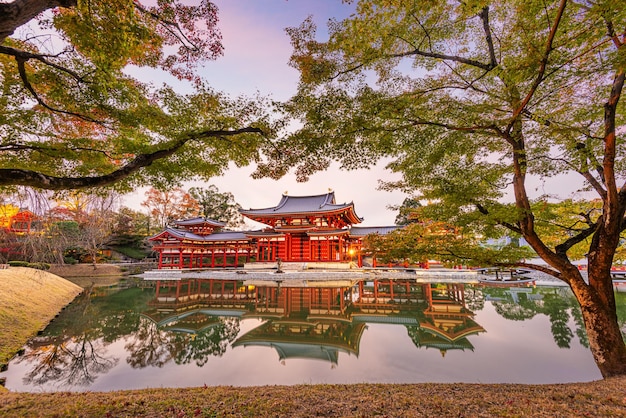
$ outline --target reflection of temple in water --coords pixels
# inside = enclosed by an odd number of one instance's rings
[[[205,279],[165,280],[157,282],[155,299],[150,303],[151,310],[144,315],[162,329],[175,332],[200,333],[218,323],[218,317],[255,318],[263,321],[261,325],[245,333],[232,343],[232,347],[262,346],[274,348],[281,362],[294,358],[318,359],[330,362],[333,368],[337,365],[340,352],[358,356],[360,339],[368,324],[379,323],[405,326],[410,337],[418,348],[437,348],[443,353],[451,349],[474,349],[466,337],[485,330],[473,321],[474,314],[466,308],[463,294],[464,284],[434,285],[407,280],[378,279],[369,281],[359,280],[307,281],[298,280],[256,281]]]
[[[474,314],[466,308],[464,293],[464,284],[453,284],[437,285],[428,292],[428,308],[424,311],[425,319],[416,329],[409,329],[409,333],[417,347],[435,348],[439,349],[443,356],[450,349],[473,350],[473,346],[467,336],[486,331],[472,319]]]

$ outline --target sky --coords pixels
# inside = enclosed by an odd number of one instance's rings
[[[285,28],[299,26],[310,14],[317,24],[319,36],[323,39],[326,33],[326,22],[332,18],[340,20],[349,16],[355,5],[344,4],[339,0],[214,0],[219,9],[220,27],[225,49],[223,57],[208,63],[199,71],[213,88],[233,95],[254,95],[257,91],[263,95],[269,95],[276,100],[286,100],[296,93],[299,72],[288,65],[292,49]],[[294,174],[290,173],[279,180],[262,179],[254,180],[250,176],[255,167],[238,168],[233,166],[224,176],[218,177],[209,182],[189,182],[184,184],[183,189],[207,186],[212,183],[222,192],[230,192],[244,209],[274,207],[286,191],[291,196],[314,195],[334,190],[337,203],[354,202],[356,213],[364,220],[361,226],[378,226],[393,225],[398,211],[389,209],[390,205],[400,205],[406,196],[403,192],[389,192],[378,190],[379,180],[398,180],[400,176],[385,169],[385,161],[368,170],[341,171],[336,164],[326,171],[314,174],[307,183],[297,183]],[[146,187],[126,197],[124,204],[138,210],[146,210],[140,206],[145,199]],[[153,83],[165,82],[178,87],[179,93],[187,93],[186,87],[173,78],[166,78],[142,69],[142,77],[155,77]]]

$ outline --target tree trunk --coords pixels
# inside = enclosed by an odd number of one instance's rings
[[[601,373],[604,378],[622,375],[626,375],[626,346],[620,330],[615,309],[615,300],[612,286],[602,295],[593,287],[575,279],[568,281],[581,307],[590,348],[595,361]],[[599,281],[597,277],[590,277],[590,283],[600,281],[611,282],[610,276]],[[608,305],[605,301],[609,301]]]

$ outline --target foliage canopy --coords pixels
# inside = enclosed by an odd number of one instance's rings
[[[103,1],[61,0],[15,0],[0,4],[0,160],[0,186],[21,185],[57,190],[116,185],[118,189],[126,191],[138,185],[170,186],[189,178],[206,179],[224,171],[230,162],[245,165],[259,158],[272,132],[267,114],[269,105],[261,99],[230,98],[208,86],[196,71],[199,64],[219,57],[223,52],[215,3],[204,0],[193,6],[174,0],[159,1],[153,6],[130,0]],[[168,86],[153,86],[129,74],[139,74],[144,67],[158,69],[190,83],[194,88],[194,94],[181,95]]]

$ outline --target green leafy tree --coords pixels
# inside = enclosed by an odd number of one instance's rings
[[[164,188],[191,178],[206,179],[223,172],[231,162],[242,166],[258,159],[271,131],[266,114],[269,106],[261,100],[231,99],[207,86],[196,71],[198,65],[221,56],[223,50],[217,25],[218,17],[216,4],[206,0],[188,6],[177,0],[150,2],[153,6],[130,0],[103,1],[61,0],[14,0],[0,3],[0,86],[2,93],[0,104],[0,186],[21,185],[57,190],[112,186],[127,192],[138,185],[152,184]],[[155,69],[186,81],[195,88],[194,94],[180,95],[168,86],[157,88],[129,75],[139,73],[143,68]]]
[[[453,227],[441,222],[423,221],[409,224],[386,235],[371,234],[364,239],[364,250],[370,252],[384,263],[406,261],[412,263],[421,263],[431,259],[435,259],[449,266],[466,265],[475,267],[489,265],[496,259],[501,263],[514,263],[520,259],[532,257],[534,253],[527,247],[520,247],[515,243],[487,245],[481,238],[471,233],[465,233],[464,229]]]
[[[283,162],[272,161],[259,167],[257,175],[280,175],[294,165],[300,179],[338,159],[346,169],[367,166],[380,157],[395,157],[388,167],[404,176],[400,182],[386,185],[414,192],[422,199],[434,202],[425,212],[426,218],[464,227],[465,234],[487,238],[516,234],[523,238],[548,266],[511,263],[540,270],[568,283],[580,303],[591,350],[603,377],[626,374],[626,348],[619,329],[610,271],[626,219],[626,148],[623,142],[625,109],[621,100],[626,70],[626,9],[619,2],[604,0],[578,1],[574,0],[546,1],[511,0],[477,2],[374,0],[360,0],[350,19],[329,22],[329,41],[319,42],[311,18],[298,27],[288,29],[294,50],[290,63],[302,74],[298,93],[284,108],[303,124],[276,152]],[[542,231],[540,205],[552,198],[532,199],[529,179],[567,174],[599,201],[598,210],[579,214],[578,229],[567,228],[568,222],[554,223],[547,238]],[[575,248],[583,243],[587,246],[588,282],[572,261],[582,253]],[[515,203],[503,204],[507,192]]]
[[[415,209],[421,207],[422,205],[419,201],[419,199],[407,197],[397,209],[398,210],[398,214],[395,219],[395,225],[407,225],[411,223],[418,222],[417,215]]]
[[[220,193],[218,188],[212,184],[205,188],[194,187],[189,190],[190,195],[197,201],[201,209],[201,216],[210,219],[225,223],[230,227],[241,227],[244,223],[243,217],[240,213],[241,206],[236,202],[232,193],[228,192]]]
[[[111,245],[118,246],[123,246],[140,247],[143,240],[150,235],[150,218],[147,214],[125,207],[121,207],[114,215],[113,227],[111,239]]]

